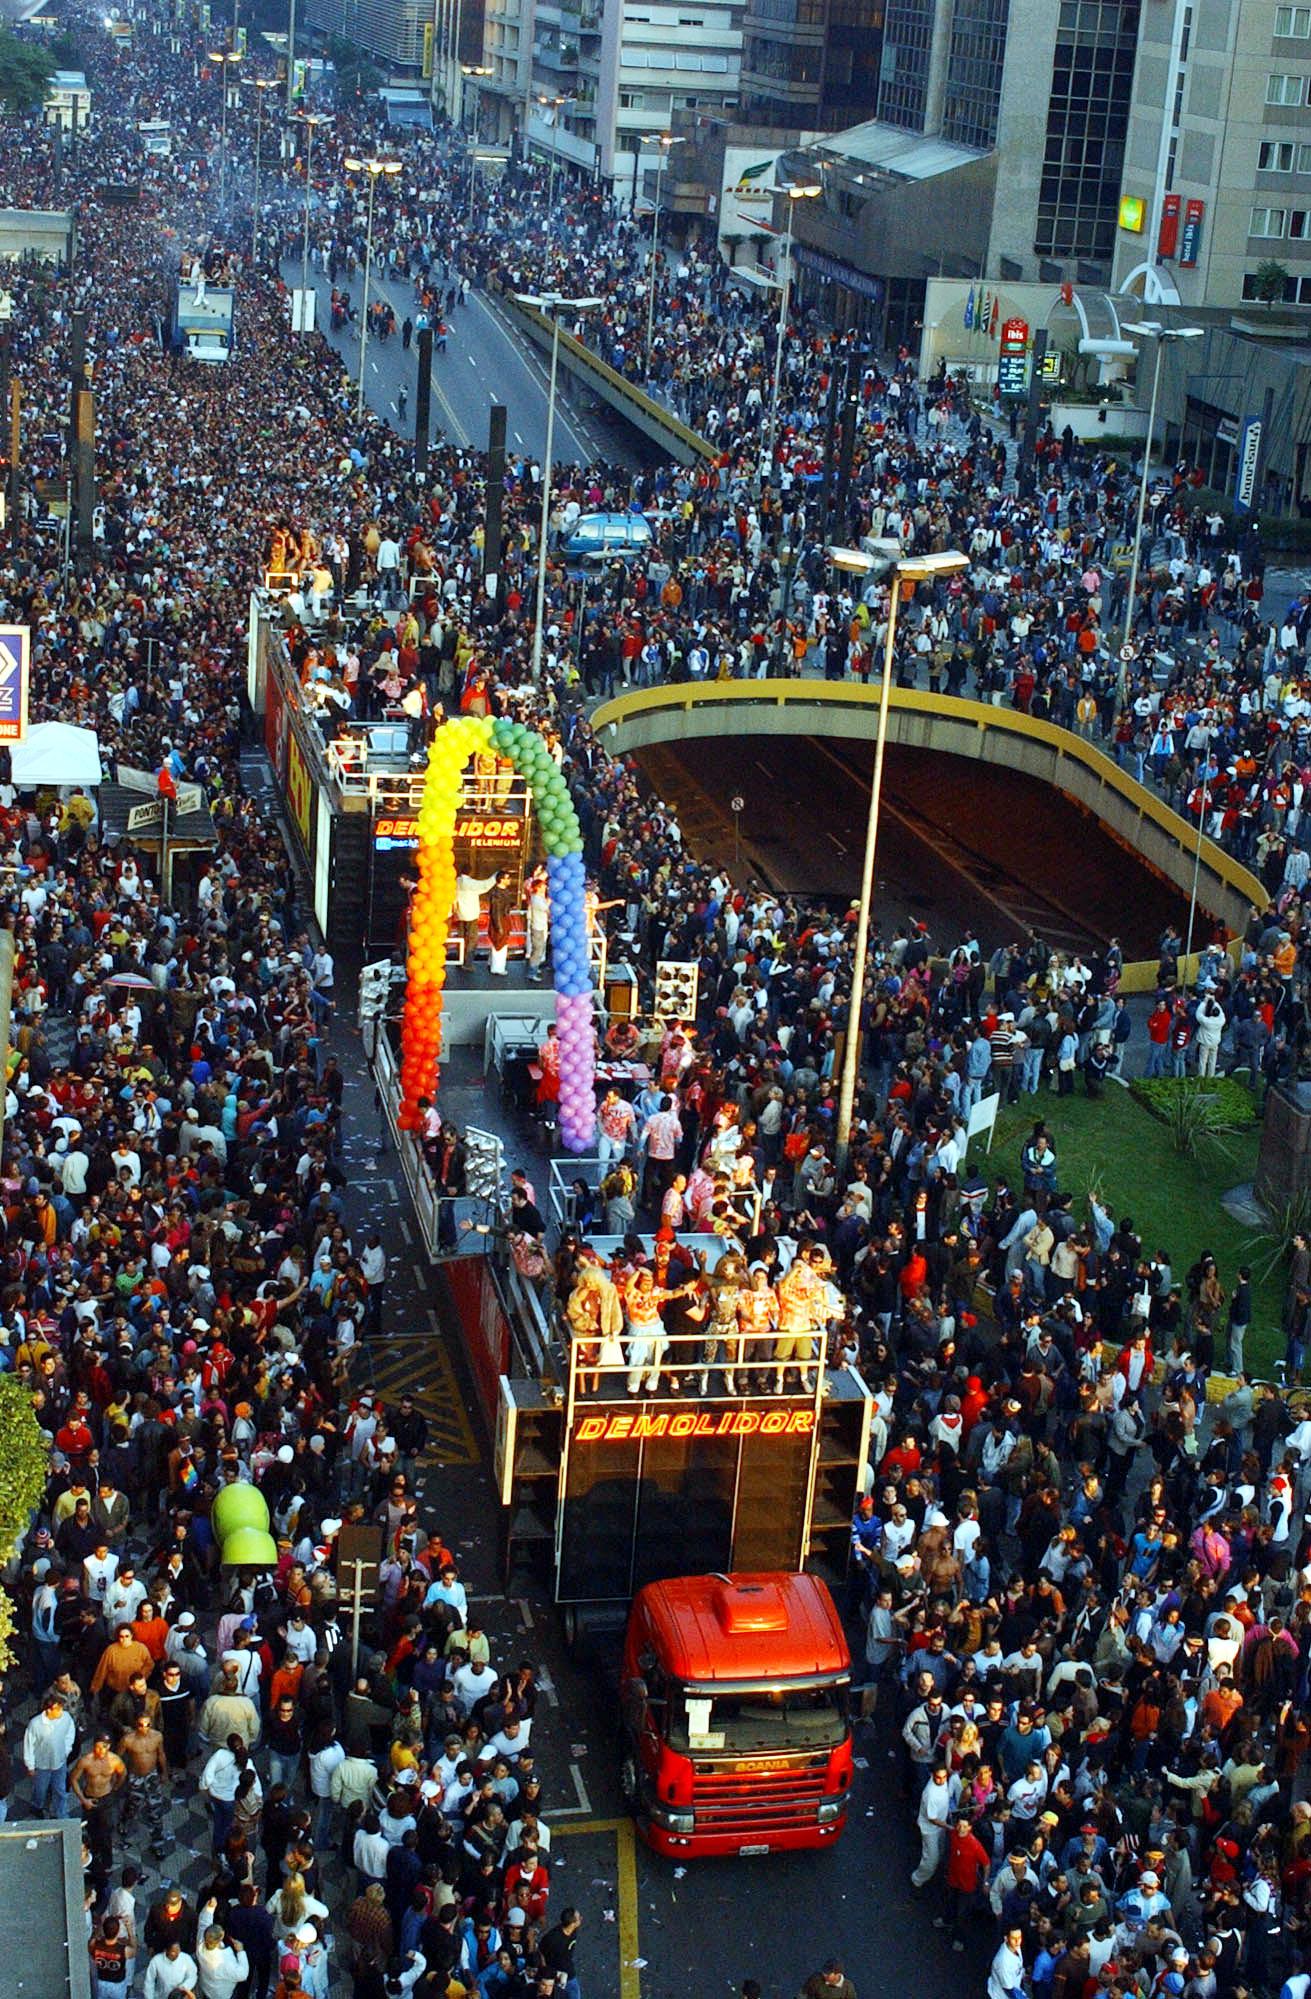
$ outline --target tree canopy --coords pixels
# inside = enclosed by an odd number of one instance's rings
[[[58,65],[53,54],[46,48],[23,38],[4,28],[0,28],[0,108],[10,112],[24,113],[39,108],[46,100],[55,71]]]

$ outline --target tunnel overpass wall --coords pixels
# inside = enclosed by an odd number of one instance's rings
[[[558,365],[627,420],[676,461],[687,466],[710,462],[718,455],[710,441],[681,422],[673,413],[610,367],[577,338],[561,328]],[[501,308],[518,331],[549,355],[552,342],[552,325],[549,316],[522,305],[509,293],[496,287]]]
[[[1253,904],[1263,909],[1269,897],[1260,879],[1206,837],[1198,844],[1196,829],[1092,744],[1054,724],[990,704],[914,690],[893,689],[889,708],[888,743],[1015,769],[1056,788],[1090,811],[1110,832],[1189,898],[1197,868],[1198,904],[1241,939]],[[764,735],[874,740],[878,721],[879,689],[852,683],[789,679],[688,684],[633,690],[599,706],[591,717],[604,747],[611,755],[696,738]],[[1126,966],[1122,990],[1149,990],[1155,985],[1156,961],[1144,961]]]

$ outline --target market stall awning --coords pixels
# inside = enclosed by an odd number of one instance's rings
[[[97,734],[93,730],[58,722],[45,722],[31,726],[23,740],[11,746],[11,766],[13,782],[20,790],[45,785],[97,787],[103,779]]]

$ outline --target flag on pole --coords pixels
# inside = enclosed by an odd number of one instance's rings
[[[997,338],[999,318],[999,298],[994,294],[992,305],[989,332],[991,338]]]
[[[968,331],[973,329],[975,321],[975,293],[973,284],[971,284],[964,310],[964,328]]]
[[[981,287],[979,309],[977,322],[980,329],[986,334],[989,326],[990,296],[986,287]]]

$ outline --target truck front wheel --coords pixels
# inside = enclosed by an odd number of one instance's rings
[[[630,1813],[637,1815],[641,1809],[640,1780],[637,1760],[634,1752],[628,1751],[622,1755],[620,1767],[621,1790],[625,1806]]]

